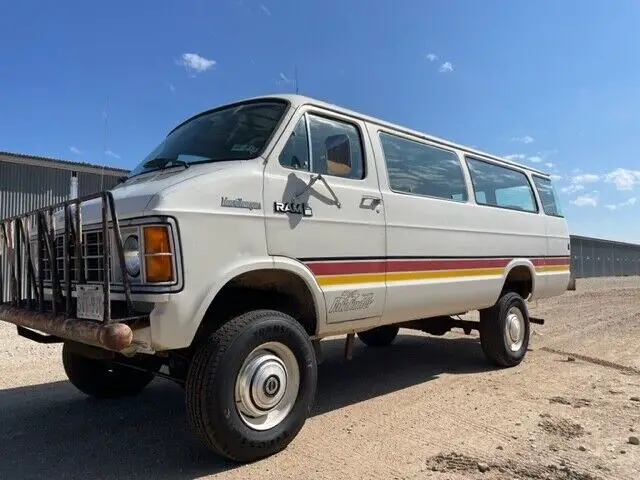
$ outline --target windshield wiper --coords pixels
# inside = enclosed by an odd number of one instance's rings
[[[158,170],[162,170],[168,168],[173,165],[181,165],[186,168],[190,168],[190,164],[183,160],[166,158],[161,157],[157,157],[147,162],[142,167],[147,168],[153,169],[155,166]]]

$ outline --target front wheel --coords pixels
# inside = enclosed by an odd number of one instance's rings
[[[525,302],[521,296],[514,292],[506,292],[493,307],[480,312],[480,337],[482,350],[489,361],[498,367],[512,367],[518,365],[523,360],[529,345],[530,331],[529,317]]]
[[[268,310],[258,310],[241,315],[225,324],[197,348],[188,373],[186,387],[186,399],[189,423],[206,445],[216,453],[237,462],[250,462],[272,455],[286,448],[302,428],[313,405],[317,381],[317,364],[314,349],[307,333],[297,321],[284,313]]]
[[[75,353],[65,342],[62,351],[63,366],[69,380],[76,388],[85,394],[97,398],[115,398],[131,396],[138,394],[154,379],[154,374],[115,364],[108,361],[89,358]]]

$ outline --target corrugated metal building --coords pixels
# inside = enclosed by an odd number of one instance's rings
[[[33,210],[51,204],[60,202],[69,198],[73,177],[77,179],[78,196],[88,195],[111,188],[117,184],[118,178],[127,174],[126,170],[81,163],[0,151],[0,218],[4,218]]]
[[[575,235],[572,235],[570,240],[571,250],[571,267],[572,275],[576,278],[622,276],[640,275],[640,244],[635,244]]]
[[[120,177],[127,174],[125,170],[82,163],[0,151],[0,219],[24,213],[69,199],[72,190],[77,190],[77,196],[86,196],[111,188],[117,184]],[[0,266],[4,271],[3,279],[7,279],[9,274],[9,264],[0,257]],[[4,292],[0,291],[0,302],[8,298],[8,283],[3,281]]]

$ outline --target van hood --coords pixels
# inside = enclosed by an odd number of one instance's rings
[[[184,182],[208,174],[233,168],[241,162],[235,160],[190,165],[189,169],[181,166],[164,170],[154,171],[133,177],[111,189],[118,218],[123,219],[144,215],[145,211],[152,200],[164,191],[171,189]],[[82,203],[81,209],[82,223],[86,225],[100,222],[102,217],[101,208],[101,199],[97,198]],[[63,211],[59,211],[54,214],[55,221],[57,226],[64,226],[64,220]],[[75,207],[71,206],[71,211],[75,213]]]

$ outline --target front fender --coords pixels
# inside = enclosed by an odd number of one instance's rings
[[[318,329],[326,320],[326,311],[324,297],[318,283],[310,270],[302,263],[291,258],[275,256],[277,257],[244,258],[230,265],[222,272],[216,276],[216,280],[205,288],[193,319],[193,324],[188,327],[190,331],[194,336],[208,309],[218,293],[233,279],[243,274],[258,270],[284,270],[296,275],[304,281],[312,295],[317,316]]]

